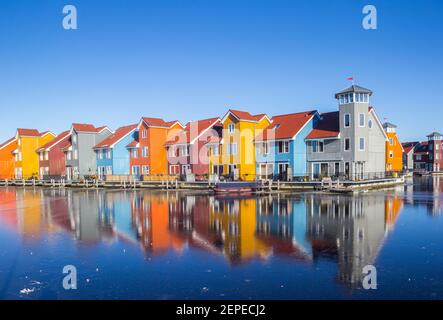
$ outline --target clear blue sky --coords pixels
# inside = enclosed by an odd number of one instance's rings
[[[346,77],[353,75],[357,83],[374,91],[372,102],[381,118],[397,124],[401,140],[424,139],[425,135],[434,130],[443,131],[443,1],[379,1],[339,0],[335,1],[225,0],[87,1],[69,0],[0,0],[0,141],[13,136],[17,127],[27,127],[58,132],[69,129],[71,122],[87,122],[99,125],[107,124],[112,128],[137,122],[142,115],[185,121],[223,115],[229,107],[273,115],[300,111],[314,108],[324,112],[338,109],[333,94],[347,85]],[[65,31],[62,27],[62,9],[65,4],[75,4],[78,10],[78,30]],[[367,31],[362,28],[362,9],[365,4],[375,4],[378,10],[378,30]]]

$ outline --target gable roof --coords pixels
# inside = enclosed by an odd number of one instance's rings
[[[137,124],[131,124],[133,125],[124,126],[117,129],[116,131],[94,147],[94,149],[103,148],[111,148],[121,140],[133,132],[137,128]]]
[[[44,151],[44,150],[48,151],[53,147],[62,142],[70,137],[70,131],[65,131],[61,133],[53,139],[38,149],[37,152]]]
[[[375,113],[375,108],[373,106],[369,106],[368,108],[368,112],[370,113],[372,112],[374,117],[382,132],[384,136],[386,141],[388,141],[388,137],[386,131],[385,131],[381,122],[376,112]]]
[[[220,118],[212,118],[195,121],[189,122],[186,125],[183,130],[181,130],[167,141],[166,145],[178,144],[181,143],[192,144],[202,135],[208,130],[216,125],[221,122]]]
[[[143,122],[149,127],[163,127],[168,128],[172,125],[171,124],[160,118],[146,117],[142,117],[141,121],[140,121],[139,125]]]
[[[366,88],[357,85],[353,85],[351,86],[346,88],[340,91],[335,94],[335,96],[336,100],[339,96],[340,95],[348,93],[354,93],[352,92],[359,93],[364,93],[369,94],[370,97],[373,93],[372,91]]]
[[[278,115],[271,118],[271,124],[263,130],[263,132],[257,136],[256,141],[262,141],[284,139],[293,139],[301,130],[314,116],[318,112],[314,110],[315,111],[309,111],[282,115]]]
[[[0,145],[0,150],[12,143],[17,140],[16,137],[12,137],[14,138],[9,139],[1,144]]]
[[[21,136],[36,137],[40,137],[41,135],[41,134],[38,130],[34,129],[31,129],[19,128],[17,130],[18,135]]]
[[[391,123],[387,122],[386,121],[383,125],[384,128],[397,128],[397,126]]]
[[[402,148],[403,146],[404,153],[408,153],[412,151],[419,143],[420,142],[405,142],[403,143],[402,144]]]
[[[314,129],[309,133],[306,139],[315,139],[334,138],[338,138],[340,134],[340,126],[339,111],[335,111],[337,112],[322,113],[318,122]]]
[[[266,114],[262,114],[252,115],[249,112],[231,109],[229,109],[225,116],[221,119],[223,123],[230,114],[240,121],[244,121],[257,122],[268,116]]]

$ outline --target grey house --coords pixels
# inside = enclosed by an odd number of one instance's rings
[[[368,104],[372,91],[356,85],[351,86],[339,92],[335,96],[339,105],[339,111],[321,114],[321,118],[314,129],[309,133],[305,140],[307,144],[307,171],[310,178],[315,179],[326,177],[333,177],[354,180],[368,179],[385,176],[385,160],[387,136],[380,121],[373,108]]]
[[[97,174],[96,155],[93,149],[93,147],[112,134],[112,131],[106,126],[97,128],[90,124],[82,124],[74,123],[71,128],[71,143],[64,151],[66,155],[66,172],[67,180],[75,180],[88,176]]]

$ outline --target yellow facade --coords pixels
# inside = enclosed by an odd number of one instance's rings
[[[28,179],[34,177],[38,177],[39,171],[39,154],[35,151],[56,137],[51,132],[47,132],[40,135],[31,135],[21,134],[19,130],[16,137],[17,139],[17,148],[14,152],[15,158],[15,178],[20,179]]]
[[[214,174],[214,165],[223,165],[223,175],[228,175],[233,174],[237,168],[238,175],[235,179],[246,181],[252,181],[256,179],[255,147],[254,140],[270,123],[269,117],[263,116],[254,120],[247,120],[239,118],[229,111],[222,121],[223,129],[223,138],[220,147],[219,155],[214,155],[210,152],[209,157],[210,173]]]

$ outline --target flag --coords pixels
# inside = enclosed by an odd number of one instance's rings
[[[355,79],[352,77],[348,77],[347,80],[352,81]]]

